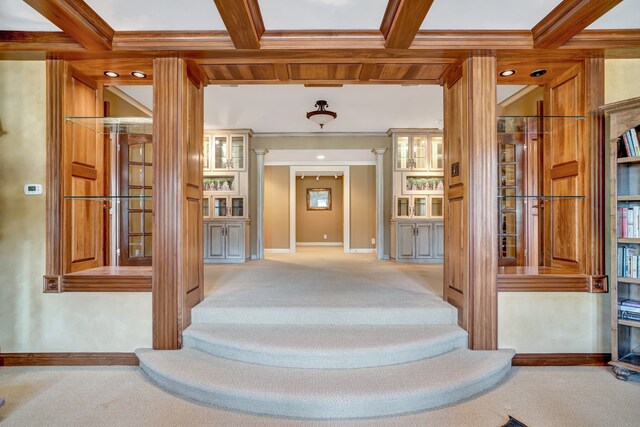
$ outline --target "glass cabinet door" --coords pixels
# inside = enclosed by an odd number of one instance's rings
[[[433,170],[443,170],[443,139],[440,135],[436,137],[432,137],[430,146],[431,150],[431,157],[430,155],[431,160],[430,169]]]
[[[398,196],[396,199],[396,205],[395,210],[397,218],[406,218],[410,217],[410,202],[411,196]]]
[[[244,211],[245,211],[245,197],[230,197],[231,204],[230,217],[239,218],[243,218],[245,215]]]
[[[213,212],[212,217],[214,218],[223,217],[227,217],[227,197],[213,197]]]
[[[409,158],[409,136],[400,136],[396,138],[395,151],[396,169],[410,169]]]
[[[413,208],[412,212],[414,217],[421,218],[427,218],[427,196],[413,196]]]
[[[205,135],[203,143],[203,172],[209,172],[212,170],[211,155],[211,139],[209,135]]]
[[[246,142],[244,135],[232,135],[230,145],[231,143],[230,152],[230,169],[235,170],[245,170],[245,150]]]
[[[412,154],[413,160],[412,165],[414,170],[426,170],[428,166],[427,161],[427,136],[414,136],[412,139]]]
[[[228,145],[226,136],[215,136],[214,138],[212,155],[213,169],[221,169],[226,170],[228,166]]]
[[[439,196],[430,196],[430,218],[443,218],[443,197]]]
[[[210,216],[210,198],[208,197],[203,197],[202,203],[203,211],[203,217],[205,218],[209,218]]]

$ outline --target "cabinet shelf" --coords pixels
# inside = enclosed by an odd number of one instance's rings
[[[634,278],[622,277],[618,277],[617,280],[618,282],[634,284],[640,284],[640,278]]]
[[[64,196],[64,199],[75,200],[89,200],[102,201],[115,200],[126,199],[124,200],[133,199],[151,199],[153,196],[143,195],[103,195],[101,196]]]
[[[636,321],[625,319],[620,319],[619,317],[618,322],[619,324],[631,327],[640,328],[640,321]]]
[[[626,195],[624,196],[618,196],[617,199],[619,202],[623,202],[640,201],[640,195]]]
[[[152,117],[89,117],[69,116],[64,119],[68,122],[83,127],[100,134],[104,134],[113,132],[135,134],[142,134],[153,135],[153,122]]]
[[[631,244],[640,244],[640,238],[618,238],[617,241],[618,244],[622,243]]]
[[[618,158],[617,161],[618,164],[633,163],[640,163],[640,156],[632,156],[630,157],[626,157]]]
[[[497,197],[500,199],[528,199],[551,200],[574,199],[585,199],[587,196],[579,195],[568,195],[564,196],[544,195],[498,195]]]

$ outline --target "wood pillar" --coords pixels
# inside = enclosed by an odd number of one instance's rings
[[[384,258],[384,169],[383,156],[387,148],[379,148],[371,150],[376,156],[376,257],[379,261]]]
[[[268,149],[256,149],[252,151],[256,152],[257,162],[257,198],[256,203],[257,203],[256,226],[257,231],[256,242],[256,259],[260,260],[264,259],[264,170],[265,160],[264,156],[268,153]]]
[[[496,59],[494,55],[481,53],[469,58],[462,64],[461,77],[454,82],[450,82],[444,90],[445,112],[445,241],[444,298],[459,309],[459,324],[469,332],[469,346],[473,349],[497,349],[497,198]]]
[[[153,69],[154,77],[153,144],[154,148],[153,169],[153,271],[152,283],[153,298],[153,349],[176,349],[181,347],[181,332],[190,324],[190,308],[203,299],[202,185],[203,95],[203,84],[197,72],[190,73],[184,59],[174,57],[154,58]]]

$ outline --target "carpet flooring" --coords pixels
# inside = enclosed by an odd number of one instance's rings
[[[171,394],[158,387],[137,367],[0,367],[0,394],[6,398],[5,406],[0,409],[0,423],[3,427],[46,426],[88,427],[93,426],[179,426],[298,427],[381,427],[385,426],[400,427],[437,426],[497,427],[507,423],[509,414],[530,427],[616,427],[637,426],[640,419],[640,379],[633,379],[626,382],[616,380],[608,367],[514,367],[500,386],[454,405],[401,416],[369,419],[310,421],[261,416],[226,410],[191,401]]]

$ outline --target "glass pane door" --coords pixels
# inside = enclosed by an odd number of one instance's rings
[[[404,197],[396,197],[396,218],[406,218],[410,217],[410,196]]]
[[[203,197],[202,203],[203,211],[203,217],[205,218],[209,218],[210,216],[210,198],[208,197]]]
[[[433,218],[442,218],[443,216],[443,197],[435,196],[431,196],[430,199],[430,217]]]
[[[396,158],[396,169],[410,169],[409,160],[409,137],[396,137],[396,150],[395,154]]]
[[[439,136],[431,138],[431,161],[430,170],[443,170],[443,138]]]
[[[230,168],[236,170],[244,170],[245,166],[245,140],[244,136],[240,135],[232,135],[231,138],[231,154],[230,158],[231,162]]]
[[[419,218],[427,218],[427,196],[413,196],[413,216]]]
[[[244,213],[244,197],[231,197],[231,209],[230,216],[233,217],[242,218],[245,216]]]
[[[414,163],[413,166],[414,170],[427,170],[427,136],[414,136],[412,139],[412,151]]]
[[[213,159],[213,165],[214,169],[227,169],[228,151],[227,136],[214,136]]]
[[[211,141],[209,136],[208,135],[204,137],[203,148],[203,169],[206,173],[207,172],[212,170],[211,163]]]
[[[227,197],[214,197],[213,200],[213,213],[212,217],[216,218],[217,217],[226,217],[227,215]]]

